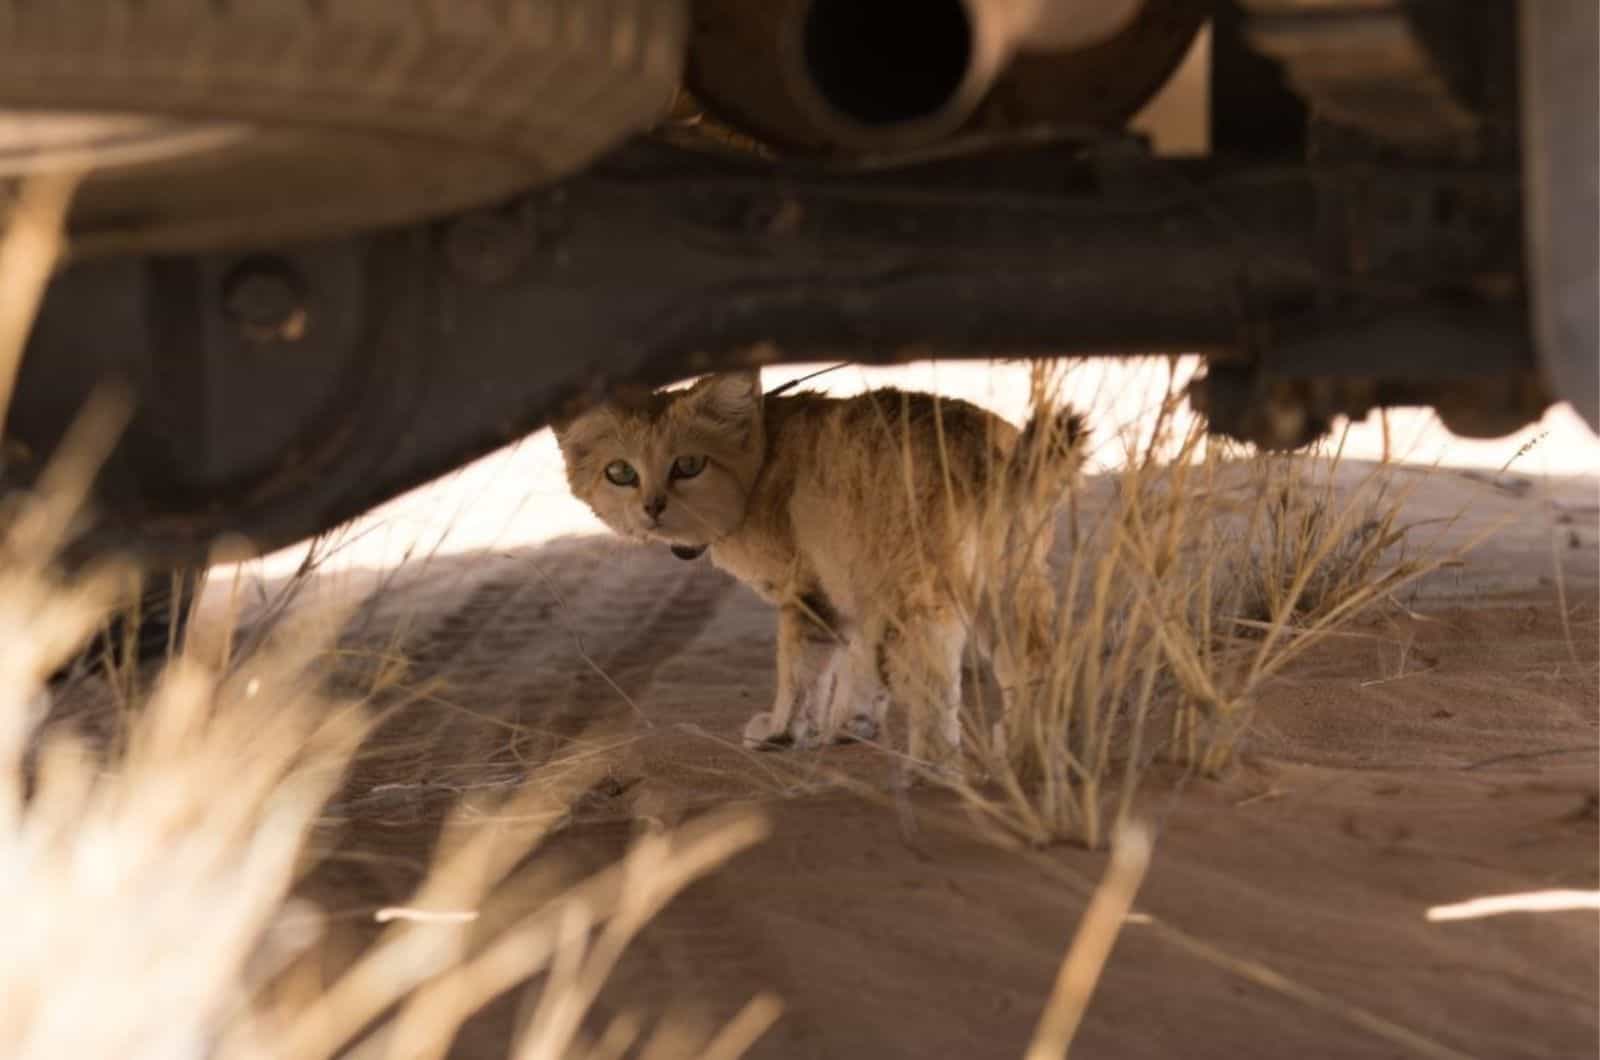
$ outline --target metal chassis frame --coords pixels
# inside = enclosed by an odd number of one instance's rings
[[[118,378],[135,394],[137,416],[97,484],[98,514],[76,551],[130,550],[152,565],[201,563],[219,538],[240,534],[265,551],[321,531],[528,433],[619,382],[658,383],[770,358],[885,362],[915,358],[1202,352],[1213,366],[1196,397],[1219,430],[1270,446],[1302,445],[1335,417],[1390,404],[1436,404],[1458,431],[1498,433],[1530,420],[1549,403],[1534,367],[1523,278],[1520,176],[1512,166],[1318,166],[1153,160],[1136,141],[1042,144],[874,171],[728,157],[637,140],[584,175],[486,210],[416,226],[252,253],[78,262],[53,282],[30,342],[8,428],[9,478],[24,484],[37,474],[96,384]]]

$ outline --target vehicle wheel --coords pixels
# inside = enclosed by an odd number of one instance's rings
[[[85,185],[72,220],[75,251],[173,251],[276,242],[416,219],[488,201],[569,173],[666,112],[679,83],[688,24],[679,0],[163,0],[0,0],[0,177],[61,165],[105,165]]]

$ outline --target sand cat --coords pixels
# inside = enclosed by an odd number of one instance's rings
[[[1002,688],[1015,687],[1048,633],[1053,600],[1043,569],[1056,504],[1078,461],[1083,421],[1069,411],[1038,415],[1022,432],[997,416],[963,401],[887,388],[840,400],[811,392],[764,396],[755,371],[706,377],[688,389],[624,396],[555,425],[571,488],[613,531],[636,540],[666,543],[682,559],[702,553],[779,608],[776,695],[772,708],[753,717],[743,733],[747,746],[762,748],[876,736],[891,703],[909,711],[911,756],[934,761],[960,744],[961,661],[969,638],[992,663]]]

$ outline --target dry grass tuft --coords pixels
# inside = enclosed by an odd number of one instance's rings
[[[629,942],[683,887],[767,834],[764,819],[749,813],[714,814],[672,833],[648,834],[619,862],[483,932],[475,923],[502,891],[519,889],[522,861],[569,819],[573,804],[601,778],[606,763],[591,753],[551,763],[502,802],[462,805],[445,826],[436,860],[414,898],[378,918],[388,924],[376,942],[332,982],[321,981],[322,916],[291,894],[324,845],[324,812],[375,719],[362,697],[333,700],[325,694],[326,657],[314,628],[337,629],[338,620],[297,623],[265,641],[254,656],[211,666],[189,652],[166,664],[148,695],[127,706],[107,748],[42,712],[41,679],[90,633],[127,584],[110,576],[63,583],[42,569],[0,569],[0,673],[0,823],[0,901],[27,912],[0,951],[0,1053],[25,1060],[79,1056],[174,1057],[443,1056],[464,1020],[500,994],[538,977],[535,1014],[507,1055],[539,1057],[607,1055],[623,1033],[642,1038],[645,1027],[629,1024],[590,1041],[584,1024],[591,1005]],[[717,1035],[668,1021],[655,1031],[661,1056],[737,1056],[777,1017],[777,1003],[763,995]]]
[[[1314,625],[1352,600],[1364,600],[1367,587],[1390,592],[1387,581],[1406,578],[1413,568],[1394,558],[1405,542],[1408,529],[1397,522],[1403,497],[1395,497],[1381,471],[1357,487],[1352,497],[1338,493],[1333,482],[1339,459],[1313,454],[1306,456],[1258,456],[1246,462],[1256,494],[1255,524],[1248,527],[1235,550],[1244,555],[1231,557],[1239,566],[1232,573],[1239,597],[1231,608],[1240,619],[1269,625],[1282,616],[1297,626]]]
[[[445,826],[439,854],[414,899],[380,918],[389,924],[376,942],[331,983],[320,980],[321,915],[291,894],[317,857],[326,807],[375,719],[363,697],[328,698],[323,630],[339,628],[338,616],[284,626],[250,656],[202,662],[197,652],[181,654],[163,668],[150,693],[125,707],[109,741],[94,741],[44,710],[43,678],[83,641],[126,591],[127,579],[114,569],[64,582],[45,565],[9,564],[0,572],[0,787],[0,900],[26,912],[0,951],[0,1053],[25,1060],[79,1056],[174,1057],[443,1056],[464,1020],[505,991],[539,977],[535,1015],[507,1054],[522,1057],[606,1056],[624,1033],[643,1039],[643,1025],[619,1025],[591,1042],[584,1024],[592,1002],[630,940],[686,885],[767,834],[764,820],[747,812],[712,815],[670,834],[648,834],[624,859],[483,933],[474,923],[504,889],[517,890],[522,860],[568,820],[572,806],[605,772],[600,756],[580,755],[548,765],[503,802],[461,806]],[[777,1017],[777,1003],[763,995],[717,1034],[668,1020],[651,1036],[660,1056],[737,1056]]]
[[[3,770],[11,814],[0,834],[0,862],[6,901],[29,912],[0,957],[0,1052],[30,1058],[105,1055],[164,1057],[202,1055],[249,1001],[254,979],[277,961],[289,935],[275,924],[305,843],[363,730],[359,715],[347,709],[327,713],[292,682],[251,678],[247,688],[227,687],[195,663],[173,664],[126,730],[126,749],[105,760],[71,732],[46,730],[29,769],[14,761]]]
[[[461,803],[444,826],[438,854],[410,903],[381,913],[378,940],[348,962],[320,952],[327,940],[323,915],[293,894],[338,826],[327,807],[380,716],[371,700],[403,678],[403,660],[372,666],[367,687],[330,692],[343,613],[281,607],[242,645],[229,630],[176,651],[154,680],[144,681],[130,662],[98,682],[116,709],[95,737],[51,702],[45,683],[132,594],[132,572],[110,563],[64,575],[57,554],[82,514],[92,475],[119,433],[127,409],[110,395],[87,409],[31,495],[12,494],[0,510],[0,902],[16,912],[0,950],[0,1054],[20,1060],[315,1057],[443,1056],[464,1021],[491,999],[532,980],[532,1014],[506,1052],[519,1058],[614,1057],[636,1043],[656,1057],[736,1058],[776,1020],[780,1005],[763,994],[719,1030],[668,1015],[654,1030],[632,1017],[593,1034],[586,1024],[596,995],[630,941],[682,888],[765,836],[765,819],[750,812],[714,813],[673,832],[648,833],[620,862],[528,905],[532,869],[522,861],[570,819],[572,806],[605,770],[599,755],[579,753],[542,768],[500,801]],[[25,187],[0,246],[0,408],[4,407],[32,312],[59,249],[61,220],[73,185],[54,181]],[[344,966],[330,982],[321,970]]]
[[[1117,822],[1126,821],[1144,773],[1160,758],[1203,772],[1219,772],[1234,758],[1262,686],[1294,658],[1372,604],[1446,561],[1406,556],[1399,514],[1404,498],[1391,488],[1381,467],[1357,481],[1341,468],[1338,452],[1248,456],[1179,425],[1177,394],[1168,394],[1146,434],[1136,439],[1099,439],[1125,448],[1108,497],[1055,480],[1033,482],[1025,509],[996,491],[981,547],[999,559],[1000,573],[971,588],[969,613],[999,630],[1000,654],[1024,660],[1023,679],[999,689],[981,683],[966,728],[964,769],[944,774],[980,821],[1010,839],[1037,845],[1065,839],[1099,847]],[[1034,557],[1055,529],[1054,519],[1031,510],[1063,509],[1071,513],[1070,533],[1056,534],[1050,586],[1039,587]],[[1041,365],[1035,374],[1035,409],[1056,408],[1062,368]],[[1012,457],[1024,469],[1044,465],[1035,453]]]

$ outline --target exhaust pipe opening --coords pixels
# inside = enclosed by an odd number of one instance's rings
[[[937,119],[962,94],[973,63],[975,31],[963,0],[811,0],[802,27],[803,62],[813,88],[826,106],[848,122],[877,131]]]
[[[1198,0],[693,0],[697,24],[686,78],[692,93],[729,124],[780,150],[851,156],[925,147],[961,131],[1000,87],[994,125],[1006,128],[1013,119],[1118,127],[1177,65],[1210,5]],[[1012,65],[1019,54],[1030,61]]]

